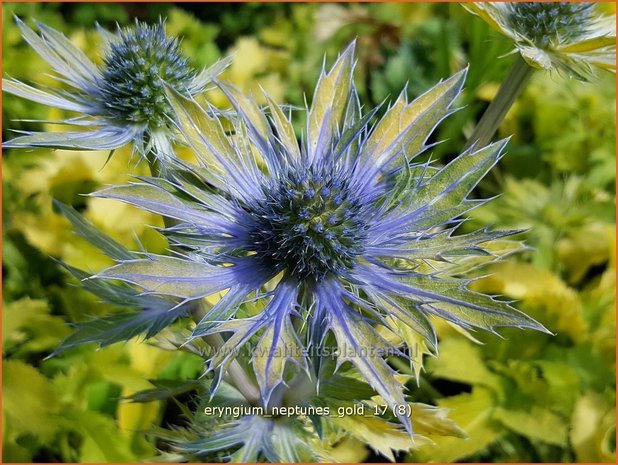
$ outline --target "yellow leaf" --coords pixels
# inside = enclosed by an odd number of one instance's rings
[[[594,51],[604,47],[608,47],[612,46],[615,47],[616,43],[616,39],[615,35],[613,36],[604,36],[596,37],[571,44],[560,48],[561,51],[567,53],[584,53]]]
[[[160,412],[160,402],[136,403],[122,402],[118,408],[118,420],[120,428],[125,435],[133,436],[157,423],[157,419]],[[156,378],[160,370],[172,356],[172,354],[134,340],[130,340],[126,345],[131,361],[130,365],[131,369],[138,373],[144,380]],[[139,390],[134,387],[126,386],[122,392],[123,397],[130,396]]]
[[[4,428],[11,437],[16,438],[25,434],[31,434],[38,437],[43,443],[51,440],[59,424],[56,417],[60,410],[57,393],[48,379],[31,366],[17,360],[4,360],[2,368],[2,403]]]
[[[494,418],[502,422],[505,426],[518,433],[534,440],[539,440],[551,444],[559,446],[566,446],[567,440],[567,425],[564,419],[548,410],[534,405],[530,410],[515,410],[498,407],[494,413]]]
[[[414,442],[408,433],[394,424],[388,422],[377,416],[371,416],[370,413],[364,416],[352,416],[332,417],[332,422],[347,431],[347,432],[387,458],[394,462],[393,450],[408,450],[420,443],[429,443],[426,439],[421,437],[415,438]]]
[[[432,437],[434,444],[421,447],[414,454],[413,461],[452,462],[461,460],[484,449],[499,438],[501,432],[490,422],[494,407],[494,398],[487,389],[476,387],[471,393],[462,394],[440,400],[438,405],[451,411],[450,417],[464,432],[469,438],[465,439],[450,437]]]
[[[480,350],[468,340],[460,338],[449,338],[444,340],[440,344],[438,357],[429,359],[427,365],[427,370],[434,376],[462,383],[472,384],[481,384],[494,389],[498,392],[500,391],[500,377],[488,370],[484,362]],[[465,363],[461,362],[465,359]]]
[[[335,462],[346,463],[359,463],[364,461],[370,453],[363,442],[351,437],[346,437],[337,444],[332,449],[328,449],[328,452]]]
[[[23,340],[24,334],[19,330],[30,320],[38,315],[45,315],[49,313],[49,309],[46,300],[35,300],[28,298],[24,298],[17,301],[13,301],[7,305],[3,303],[2,322],[2,341],[3,347],[8,342],[18,342]]]
[[[587,225],[575,231],[559,242],[557,247],[559,260],[567,266],[569,270],[569,283],[578,283],[586,274],[591,267],[605,263],[610,257],[611,252],[615,243],[615,238],[616,232],[615,225],[609,225],[597,223]],[[610,260],[614,260],[613,255]]]
[[[614,406],[598,394],[588,394],[579,398],[576,404],[572,417],[570,439],[576,454],[577,462],[597,462],[616,463],[615,441],[616,425],[615,427],[616,412]]]
[[[463,438],[467,437],[464,431],[460,429],[457,425],[448,415],[449,410],[421,403],[411,403],[411,415],[414,432],[424,436],[434,437],[437,436],[445,436]]]

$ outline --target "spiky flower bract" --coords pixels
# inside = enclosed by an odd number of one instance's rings
[[[478,15],[499,31],[514,41],[519,52],[530,66],[547,70],[556,69],[579,79],[585,79],[590,73],[593,66],[615,72],[616,37],[615,14],[609,15],[602,14],[595,2],[476,2],[462,4],[466,9]]]
[[[103,45],[102,53],[103,63],[98,67],[61,33],[38,22],[39,35],[17,18],[15,18],[25,40],[57,73],[56,79],[70,86],[72,90],[40,89],[10,78],[3,79],[3,91],[46,105],[78,113],[79,116],[58,122],[82,130],[65,132],[30,132],[3,143],[5,148],[42,147],[73,149],[90,149],[113,150],[132,143],[133,149],[143,155],[151,151],[161,158],[173,156],[171,145],[174,135],[171,119],[173,114],[165,95],[165,85],[170,86],[186,97],[193,97],[201,93],[225,67],[228,62],[222,61],[197,73],[181,54],[178,40],[167,36],[162,21],[152,25],[136,21],[133,27],[119,28],[116,35],[100,29]]]
[[[467,198],[474,187],[502,156],[506,141],[464,153],[440,169],[414,159],[427,148],[426,141],[436,125],[447,116],[462,87],[466,71],[459,72],[408,104],[404,92],[378,122],[373,123],[377,109],[363,116],[353,82],[354,44],[319,79],[307,117],[306,131],[299,145],[289,118],[269,98],[268,113],[229,85],[220,84],[239,117],[230,136],[216,116],[171,90],[170,97],[182,135],[197,154],[201,167],[178,163],[167,171],[168,178],[142,178],[142,182],[107,188],[93,195],[123,201],[176,220],[175,225],[163,230],[174,246],[175,256],[147,254],[144,258],[123,260],[98,274],[95,279],[121,280],[138,286],[145,292],[192,302],[225,291],[194,329],[193,338],[219,333],[226,336],[225,343],[210,361],[210,368],[224,370],[241,346],[252,347],[252,363],[264,406],[276,400],[294,373],[325,379],[328,355],[336,347],[337,367],[349,361],[409,428],[409,418],[395,407],[406,404],[402,386],[383,357],[401,353],[377,332],[380,326],[396,332],[399,322],[426,340],[433,349],[437,343],[430,317],[443,318],[462,327],[487,329],[506,326],[544,330],[543,326],[503,301],[468,290],[467,281],[441,272],[435,264],[468,255],[489,254],[481,244],[513,233],[482,230],[457,236],[458,218],[484,201]]]

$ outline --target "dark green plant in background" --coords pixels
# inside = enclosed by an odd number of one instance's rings
[[[190,323],[175,318],[193,310],[162,297],[142,298],[135,289],[110,281],[85,280],[79,287],[70,275],[82,280],[114,264],[100,249],[121,263],[139,257],[128,250],[167,254],[168,242],[148,225],[165,226],[157,215],[82,194],[135,180],[127,174],[146,175],[159,168],[136,162],[130,147],[98,152],[38,149],[4,152],[3,460],[8,461],[148,461],[162,449],[165,459],[219,461],[232,453],[237,460],[366,460],[372,453],[400,461],[615,461],[615,260],[615,90],[612,77],[594,72],[585,84],[554,73],[535,72],[499,128],[499,137],[513,135],[506,156],[470,195],[477,200],[501,193],[501,197],[470,212],[455,238],[471,237],[490,223],[497,230],[522,231],[512,240],[488,241],[474,256],[448,256],[448,275],[478,278],[470,286],[475,291],[516,299],[516,306],[557,334],[502,329],[505,340],[435,321],[440,356],[422,360],[430,347],[404,325],[386,321],[396,332],[379,331],[387,344],[409,344],[411,359],[392,355],[387,361],[405,385],[416,441],[412,449],[409,435],[380,417],[341,416],[324,421],[291,417],[273,421],[246,414],[230,419],[204,413],[204,409],[246,402],[233,387],[238,369],[251,372],[250,365],[231,369],[210,402],[208,393],[220,379],[203,378],[203,354],[212,354],[213,339],[192,338]],[[319,77],[325,54],[328,67],[351,40],[357,37],[355,87],[366,112],[386,99],[395,101],[402,87],[410,101],[469,63],[465,89],[456,103],[464,108],[442,121],[428,142],[441,142],[416,159],[407,176],[424,180],[456,158],[461,148],[477,139],[484,126],[476,123],[495,96],[511,65],[513,43],[455,4],[218,4],[156,5],[4,4],[3,52],[5,73],[19,81],[56,85],[40,71],[41,61],[25,43],[12,18],[35,19],[65,33],[98,66],[105,66],[94,21],[111,30],[134,24],[134,18],[154,24],[164,16],[167,35],[183,38],[179,48],[193,69],[201,69],[232,53],[233,61],[218,78],[232,83],[242,94],[230,94],[226,87],[208,91],[199,102],[233,121],[228,99],[252,94],[258,106],[240,100],[237,110],[248,113],[240,133],[259,126],[254,107],[283,103],[302,108]],[[346,365],[318,388],[300,380],[285,399],[286,405],[327,406],[335,411],[357,402],[372,406],[376,394]],[[7,129],[48,133],[58,128],[47,122],[75,115],[30,103],[3,93],[3,141],[14,137]],[[197,161],[193,150],[177,145],[177,154],[187,165],[174,168],[174,184],[188,189],[203,173],[185,169]],[[284,146],[306,130],[299,111],[292,110],[294,127],[277,135]],[[193,190],[173,191],[166,208],[181,202],[186,213]],[[171,244],[192,233],[166,223]],[[259,303],[242,309],[246,322],[262,309]],[[124,344],[111,343],[146,333],[147,343],[134,339]],[[107,346],[97,352],[82,342],[93,342]],[[494,265],[487,252],[507,259]],[[386,104],[374,118],[389,118]],[[64,352],[48,359],[64,339]],[[511,256],[523,240],[529,249]],[[158,184],[159,193],[170,192],[171,185]],[[218,307],[215,295],[206,305]],[[166,316],[140,319],[139,314]],[[321,261],[308,261],[319,271]],[[403,272],[406,264],[391,262]],[[595,15],[612,14],[595,8]],[[77,323],[74,332],[65,323]]]

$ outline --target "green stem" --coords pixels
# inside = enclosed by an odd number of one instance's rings
[[[491,140],[500,125],[504,119],[508,111],[526,86],[535,68],[530,67],[518,53],[517,55],[508,76],[501,86],[496,96],[485,112],[468,140],[466,148],[468,148],[474,144],[479,148],[486,146]]]
[[[232,360],[227,367],[225,377],[243,396],[252,405],[258,405],[260,402],[260,395],[258,389],[237,360]],[[192,306],[191,311],[192,318],[196,324],[200,322],[207,311],[204,307],[204,299],[190,302]],[[221,349],[225,342],[221,335],[216,334],[201,337],[208,345],[217,351]],[[147,157],[150,170],[151,176],[160,177],[161,173],[160,163],[151,151]],[[165,226],[170,227],[174,225],[175,221],[169,217],[162,216]]]
[[[243,396],[251,405],[258,405],[260,402],[260,396],[259,391],[238,361],[234,359],[229,364],[225,373],[225,377]],[[201,337],[203,340],[214,349],[218,351],[222,348],[225,342],[223,338],[220,334],[214,334]],[[208,310],[204,305],[204,299],[200,301],[194,302],[195,307],[191,310],[193,319],[197,324],[202,319],[204,315]]]

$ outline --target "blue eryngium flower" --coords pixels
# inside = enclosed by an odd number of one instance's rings
[[[320,351],[334,335],[338,349],[338,365],[349,360],[391,407],[405,402],[403,389],[379,351],[390,347],[376,330],[381,324],[396,332],[395,322],[401,322],[425,338],[430,347],[436,347],[436,336],[429,317],[439,317],[466,328],[480,328],[491,331],[503,325],[547,331],[542,325],[503,302],[467,289],[468,281],[441,273],[433,264],[485,252],[481,244],[511,233],[482,230],[463,235],[454,235],[460,216],[483,202],[467,198],[473,188],[501,157],[506,141],[464,153],[441,169],[413,161],[427,147],[426,142],[434,127],[446,116],[462,87],[466,71],[458,72],[409,104],[403,93],[376,124],[371,123],[375,111],[363,116],[352,79],[354,46],[349,46],[327,74],[323,71],[315,91],[302,144],[298,143],[288,117],[271,100],[266,113],[232,87],[220,84],[239,116],[230,136],[216,117],[176,93],[169,93],[180,130],[199,158],[201,167],[183,166],[168,170],[168,179],[144,178],[143,182],[107,188],[93,195],[123,201],[177,220],[177,224],[164,231],[179,251],[175,256],[149,255],[142,259],[124,260],[100,273],[97,278],[127,281],[151,293],[192,301],[227,291],[196,326],[193,337],[222,332],[228,336],[224,345],[210,362],[211,368],[225,367],[240,346],[254,343],[253,367],[265,404],[284,379],[287,360],[318,373]],[[259,302],[246,308],[241,305],[248,300]]]
[[[173,138],[171,119],[173,114],[165,95],[166,84],[188,98],[200,94],[227,65],[227,61],[222,61],[198,73],[181,54],[178,41],[167,36],[162,22],[153,25],[137,22],[130,28],[119,28],[116,34],[99,29],[104,42],[102,65],[97,66],[61,33],[43,24],[37,23],[40,34],[36,33],[17,18],[15,18],[24,38],[37,53],[51,65],[57,74],[56,79],[71,86],[71,90],[48,89],[42,90],[13,79],[3,79],[3,90],[39,103],[78,113],[78,117],[65,120],[59,123],[80,127],[80,131],[28,133],[4,143],[4,147],[44,147],[78,149],[117,149],[130,143],[142,156],[151,150],[160,157],[172,156],[173,152],[170,145]]]
[[[478,15],[497,30],[513,40],[516,48],[528,64],[533,67],[546,70],[556,69],[578,79],[585,80],[591,73],[593,66],[616,73],[616,33],[615,14],[605,14],[599,6],[599,2],[538,2],[471,2],[462,4],[466,9]]]

